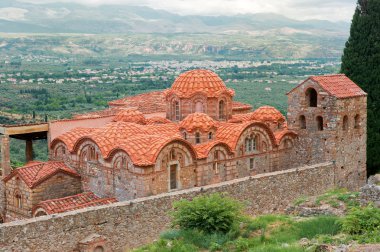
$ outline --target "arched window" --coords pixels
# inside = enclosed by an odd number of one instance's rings
[[[299,120],[300,129],[306,129],[306,119],[304,115],[300,115]]]
[[[198,131],[195,135],[195,140],[196,144],[197,144],[201,143],[200,134]]]
[[[220,157],[219,156],[219,152],[217,149],[214,153],[214,160],[213,167],[215,174],[219,174],[219,170],[218,163]]]
[[[257,136],[251,135],[250,137],[245,139],[245,146],[246,152],[251,152],[257,150]]]
[[[97,160],[95,148],[92,146],[88,149],[90,149],[90,155],[89,159],[92,161],[93,161]]]
[[[346,114],[343,118],[343,122],[342,129],[344,130],[348,130],[348,117]]]
[[[208,138],[210,141],[213,137],[213,134],[214,133],[210,132],[208,134]]]
[[[219,103],[219,119],[221,120],[225,120],[226,118],[225,107],[225,103],[222,99]]]
[[[20,193],[18,191],[15,195],[15,205],[16,207],[21,209],[23,206],[22,201],[22,197]]]
[[[318,97],[316,90],[312,88],[309,88],[306,92],[306,96],[308,103],[309,107],[317,107]]]
[[[317,116],[316,119],[317,127],[318,131],[323,131],[324,127],[323,126],[323,117],[321,116]]]
[[[360,127],[360,116],[358,113],[354,118],[354,127],[355,129],[359,129]]]
[[[174,101],[173,105],[174,119],[174,120],[179,121],[180,119],[180,108],[179,101]]]
[[[201,101],[197,101],[195,105],[195,112],[203,113],[204,112],[203,103]]]
[[[187,133],[185,132],[183,132],[183,136],[186,141],[187,139]]]

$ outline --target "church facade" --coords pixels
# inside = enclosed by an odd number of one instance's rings
[[[148,93],[111,102],[108,109],[83,115],[76,115],[73,119],[50,122],[49,161],[28,164],[7,174],[3,180],[5,191],[5,209],[2,218],[7,221],[61,212],[90,206],[108,204],[172,191],[213,184],[244,177],[330,161],[335,164],[334,178],[337,186],[355,189],[364,184],[366,180],[366,93],[344,75],[313,76],[304,81],[288,93],[288,107],[287,118],[273,107],[265,106],[253,110],[249,105],[234,101],[234,91],[227,88],[218,75],[211,71],[199,69],[183,73],[175,81],[170,89]]]

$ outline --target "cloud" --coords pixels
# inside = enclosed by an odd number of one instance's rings
[[[18,8],[8,7],[10,8],[0,8],[0,19],[1,19],[9,21],[13,21],[24,20],[25,16],[25,15],[28,11],[24,9]]]
[[[17,0],[23,2],[38,3],[69,2],[97,6],[105,4],[115,4],[134,5],[147,6],[158,9],[163,9],[172,12],[184,15],[190,15],[194,14],[201,15],[231,15],[245,13],[250,13],[271,12],[284,15],[293,18],[301,20],[308,19],[322,19],[336,21],[342,20],[345,21],[350,21],[353,15],[357,0],[268,0],[266,1],[260,0],[175,0]]]

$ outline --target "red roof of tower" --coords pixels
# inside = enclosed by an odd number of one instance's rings
[[[313,76],[309,77],[309,78],[287,93],[288,94],[309,80],[311,80],[317,83],[326,91],[331,95],[340,98],[348,98],[368,95],[356,84],[345,75],[343,74],[334,74],[336,75]]]

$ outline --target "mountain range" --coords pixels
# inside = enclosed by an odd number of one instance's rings
[[[228,16],[222,16],[180,15],[166,11],[142,6],[113,5],[89,6],[71,3],[61,3],[39,4],[20,2],[16,0],[0,0],[0,32],[15,33],[79,33],[102,34],[127,33],[207,33],[234,34],[238,33],[259,34],[267,32],[286,34],[298,33],[325,36],[347,36],[349,29],[349,23],[343,22],[334,22],[319,20],[310,20],[300,21],[291,19],[281,15],[270,13],[247,14]]]

